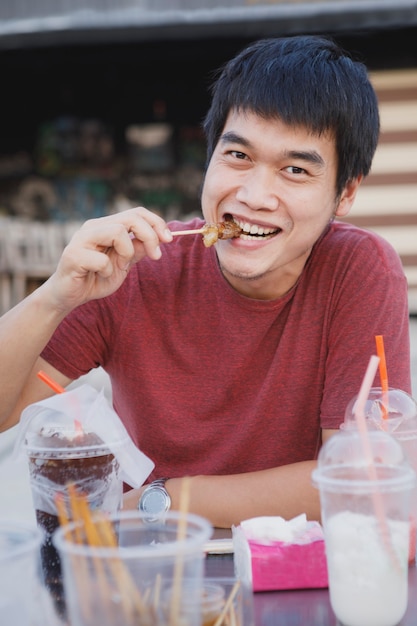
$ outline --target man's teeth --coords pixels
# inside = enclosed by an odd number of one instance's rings
[[[261,236],[262,235],[270,235],[276,233],[279,229],[268,228],[268,227],[252,224],[245,222],[234,220],[239,226],[245,234]]]

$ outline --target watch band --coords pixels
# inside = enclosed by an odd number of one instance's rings
[[[149,487],[154,486],[163,488],[164,490],[165,488],[165,484],[168,479],[169,478],[163,477],[165,478],[160,478],[153,481],[146,487]]]

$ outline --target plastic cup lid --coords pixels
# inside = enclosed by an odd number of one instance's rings
[[[367,432],[367,444],[365,448],[363,437],[358,430],[343,430],[331,437],[322,447],[319,454],[317,466],[312,475],[313,484],[317,487],[321,486],[338,488],[343,491],[372,488],[372,475],[369,470],[371,466],[375,467],[377,478],[374,482],[375,489],[407,489],[413,486],[416,480],[415,473],[408,463],[402,447],[399,442],[386,432],[376,430]]]
[[[384,394],[381,387],[373,387],[370,391],[365,407],[365,415],[370,429],[379,429],[393,434],[396,436],[402,433],[410,436],[414,433],[417,438],[417,403],[412,396],[402,390],[393,388],[389,388],[387,393]],[[356,429],[355,411],[357,396],[355,396],[348,404],[346,408],[343,429]]]

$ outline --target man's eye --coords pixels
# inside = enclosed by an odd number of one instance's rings
[[[295,166],[287,166],[289,167],[285,168],[290,174],[302,174],[306,173],[306,170],[303,168]]]
[[[246,158],[246,155],[242,152],[233,150],[229,153],[234,157],[238,159],[242,159],[242,160]]]

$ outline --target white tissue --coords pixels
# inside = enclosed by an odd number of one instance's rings
[[[268,544],[275,542],[292,543],[297,543],[297,538],[301,537],[305,532],[307,528],[307,521],[306,514],[301,514],[289,520],[276,516],[264,516],[252,518],[241,522],[241,527],[245,535],[246,539],[257,541],[261,543]]]

